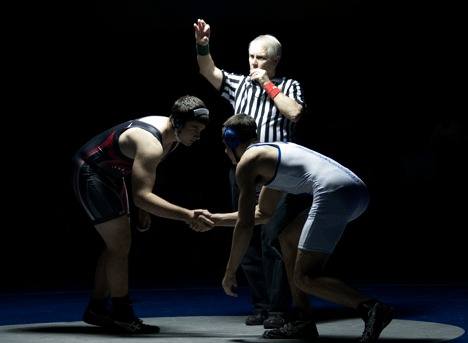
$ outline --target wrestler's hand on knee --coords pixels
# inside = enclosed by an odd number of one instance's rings
[[[141,232],[144,232],[150,229],[151,225],[151,214],[141,209],[138,209],[138,222],[136,226],[137,230]]]
[[[226,294],[230,296],[237,297],[237,293],[234,292],[234,288],[238,287],[237,286],[236,274],[231,274],[226,272],[222,281],[222,286]]]

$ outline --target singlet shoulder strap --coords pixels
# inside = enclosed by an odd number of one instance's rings
[[[132,120],[134,121],[130,121],[126,129],[135,128],[140,128],[145,130],[149,132],[162,144],[162,135],[160,131],[155,127],[145,122],[137,120]]]
[[[127,127],[127,129],[132,128],[141,128],[149,132],[163,145],[162,133],[155,127],[145,122],[138,120],[132,120]],[[174,142],[171,146],[168,152],[166,153],[164,158],[175,150],[179,144],[178,142]]]
[[[281,150],[279,145],[277,144],[265,142],[266,143],[257,143],[250,145],[247,149],[247,150],[253,147],[264,146],[271,146],[277,149],[278,151],[278,158],[276,163],[275,170],[273,177],[267,182],[263,185],[267,186],[272,183],[274,179],[275,179],[278,172],[279,164],[280,166],[282,156],[281,155]]]

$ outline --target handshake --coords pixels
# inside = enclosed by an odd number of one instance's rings
[[[182,220],[189,225],[192,230],[199,232],[203,232],[208,231],[212,229],[216,226],[234,226],[236,222],[237,216],[237,212],[231,213],[221,213],[211,214],[208,210],[204,209],[198,209],[194,210],[188,210],[188,217]],[[138,214],[138,219],[136,228],[141,232],[149,230],[151,226],[151,216],[149,212],[139,209]]]
[[[203,232],[211,230],[215,226],[219,224],[221,220],[221,214],[211,214],[208,210],[204,209],[197,209],[191,211],[191,216],[186,222],[192,230],[199,232]]]

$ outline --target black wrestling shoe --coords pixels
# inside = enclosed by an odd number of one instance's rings
[[[268,315],[266,311],[260,311],[246,317],[245,324],[249,326],[259,325],[263,325],[264,321],[267,319]]]
[[[364,319],[365,323],[365,328],[359,343],[373,343],[377,341],[381,333],[386,326],[392,321],[394,313],[393,309],[389,306],[379,302],[376,302],[369,310],[367,314],[367,318]]]
[[[318,337],[318,332],[314,321],[293,321],[295,322],[290,322],[277,329],[268,330],[263,333],[262,337],[269,339],[303,339],[309,341],[315,341]]]
[[[131,334],[152,334],[159,333],[160,329],[158,326],[145,324],[140,318],[134,318],[129,321],[123,321],[115,320],[113,321],[114,327],[117,331],[124,333]]]
[[[282,312],[269,312],[269,316],[263,321],[263,325],[265,329],[271,329],[280,328],[285,325],[288,321],[286,318],[286,314]]]
[[[114,323],[109,313],[104,313],[106,312],[101,313],[94,310],[89,307],[87,307],[83,315],[82,320],[86,323],[92,325],[104,327],[111,328],[113,327]]]

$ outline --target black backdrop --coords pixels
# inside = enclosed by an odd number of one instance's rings
[[[440,31],[440,24],[427,21],[415,14],[409,17],[395,16],[396,10],[370,12],[357,1],[275,2],[236,1],[230,4],[212,1],[200,3],[138,1],[128,2],[98,1],[84,8],[59,7],[59,12],[41,9],[40,16],[29,22],[21,39],[14,43],[13,82],[15,110],[9,117],[15,125],[10,125],[4,160],[9,174],[5,177],[6,201],[3,246],[1,250],[2,288],[89,286],[100,241],[74,199],[70,181],[70,159],[76,149],[93,135],[110,126],[145,112],[167,115],[174,100],[183,94],[192,94],[204,99],[213,114],[213,121],[200,142],[190,148],[181,148],[164,162],[158,170],[156,192],[178,204],[192,208],[205,207],[213,211],[224,211],[229,209],[228,163],[220,141],[220,125],[233,112],[197,72],[192,24],[200,16],[212,25],[211,52],[218,67],[241,73],[248,71],[247,43],[258,34],[272,33],[282,42],[284,52],[278,73],[298,79],[304,86],[308,110],[298,127],[298,138],[301,143],[328,155],[354,170],[368,184],[372,199],[368,212],[349,226],[330,263],[330,271],[349,279],[401,281],[406,280],[467,280],[461,264],[468,256],[464,246],[466,187],[463,165],[466,158],[466,128],[455,103],[461,93],[454,84],[460,60],[457,45]],[[151,232],[135,234],[131,262],[132,283],[153,286],[219,283],[229,251],[230,229],[219,229],[202,234],[192,232],[180,222],[154,218]]]

